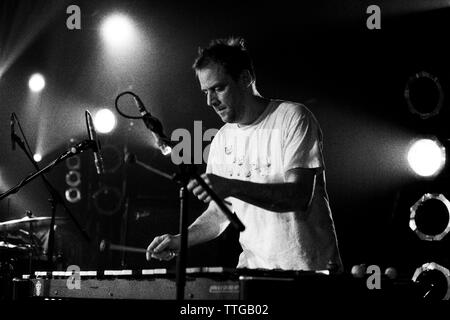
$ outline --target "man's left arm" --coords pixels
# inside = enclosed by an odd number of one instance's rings
[[[221,198],[234,197],[243,201],[270,211],[278,212],[301,211],[306,211],[311,203],[316,183],[316,176],[321,173],[324,167],[321,149],[322,134],[318,122],[309,110],[300,105],[293,105],[285,114],[281,128],[283,128],[282,151],[283,165],[285,178],[283,182],[275,183],[258,183],[234,179],[229,179],[211,174],[203,174],[205,181]],[[211,200],[201,186],[195,181],[190,181],[188,187],[199,199],[207,203]]]
[[[270,211],[278,212],[299,211],[305,211],[311,203],[315,189],[317,169],[303,168],[296,168],[288,170],[285,174],[286,182],[280,183],[265,184],[233,179],[228,179],[212,174],[206,174],[202,175],[206,182],[221,198],[234,197],[243,201]],[[207,203],[211,200],[202,187],[198,185],[195,181],[191,181],[188,187],[199,199]]]

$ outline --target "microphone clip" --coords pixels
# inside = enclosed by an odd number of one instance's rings
[[[158,119],[152,116],[148,113],[147,113],[142,116],[142,118],[143,120],[148,129],[149,129],[159,135],[159,136],[164,138],[165,136],[164,132],[163,134],[163,129],[162,124]]]

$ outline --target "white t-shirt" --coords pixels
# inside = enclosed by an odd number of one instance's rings
[[[243,180],[258,183],[285,183],[285,173],[292,168],[317,168],[316,185],[312,202],[307,212],[287,212],[279,213],[266,210],[232,197],[225,199],[232,203],[232,209],[247,228],[240,235],[239,240],[243,250],[239,258],[238,268],[252,268],[298,270],[317,270],[326,269],[329,262],[342,266],[339,254],[334,227],[325,186],[324,165],[322,150],[322,134],[318,122],[309,110],[301,104],[273,100],[255,122],[250,125],[225,124],[216,135],[211,144],[207,168],[207,172],[231,179]],[[222,232],[229,222],[221,212],[216,212],[207,217],[200,217],[220,224]]]

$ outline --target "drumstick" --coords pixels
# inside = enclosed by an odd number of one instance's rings
[[[142,253],[146,253],[147,250],[143,248],[134,247],[121,245],[114,244],[107,241],[106,240],[102,240],[99,247],[100,247],[100,251],[111,250],[124,251],[129,252]]]

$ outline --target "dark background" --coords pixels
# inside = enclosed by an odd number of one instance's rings
[[[184,128],[193,133],[194,121],[202,121],[202,130],[221,127],[220,119],[207,106],[191,68],[198,47],[207,45],[211,39],[233,35],[244,37],[254,60],[259,91],[263,96],[302,102],[312,110],[321,124],[325,140],[324,150],[328,189],[343,261],[348,272],[352,265],[361,263],[396,266],[408,274],[427,259],[441,259],[441,248],[430,250],[408,230],[409,207],[425,192],[432,189],[445,194],[448,187],[446,180],[425,182],[414,177],[406,164],[406,151],[411,140],[422,134],[435,134],[444,140],[448,139],[449,47],[446,43],[450,10],[444,1],[319,1],[314,3],[275,1],[271,2],[199,1],[193,2],[109,1],[3,1],[1,9],[0,86],[0,191],[5,192],[34,169],[21,150],[11,151],[8,125],[11,111],[17,114],[32,149],[41,148],[44,154],[41,166],[48,163],[65,150],[71,137],[77,141],[85,138],[84,111],[106,107],[114,111],[114,100],[120,92],[132,89],[161,121],[169,134],[177,128]],[[118,164],[118,169],[100,180],[95,175],[90,151],[82,154],[83,202],[71,206],[75,216],[93,239],[86,245],[71,222],[61,225],[58,250],[65,252],[67,261],[88,268],[117,268],[123,266],[135,268],[174,267],[174,263],[145,262],[143,255],[132,254],[100,253],[95,249],[102,238],[144,248],[156,234],[178,231],[177,185],[139,167],[121,164],[124,148],[136,154],[140,160],[171,173],[177,168],[150,146],[151,136],[140,121],[131,122],[118,115],[118,126],[114,133],[100,136],[102,145],[110,148],[104,159]],[[135,21],[142,38],[139,48],[120,65],[110,64],[103,55],[99,26],[103,18],[114,11],[124,12]],[[445,97],[440,115],[428,121],[410,113],[404,95],[405,86],[410,76],[424,70],[439,78]],[[0,221],[21,218],[28,209],[38,216],[49,216],[48,193],[39,178],[0,203]],[[189,266],[235,266],[239,250],[235,232],[229,228],[218,240],[191,249],[189,259]],[[120,190],[120,200],[114,213],[102,214],[92,197],[103,184]],[[47,86],[39,98],[30,98],[27,86],[28,77],[35,70],[46,75]],[[368,30],[366,7],[375,3],[381,7],[381,30]],[[81,9],[81,30],[68,30],[66,7],[76,3]],[[47,175],[61,193],[65,190],[64,177],[68,168],[61,163]],[[190,220],[196,219],[204,206],[191,196]],[[58,216],[67,217],[66,213],[58,206]],[[200,173],[206,167],[198,164]]]

